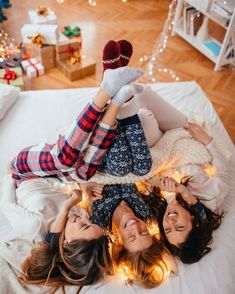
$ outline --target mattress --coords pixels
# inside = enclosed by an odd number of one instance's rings
[[[235,151],[234,146],[216,113],[207,97],[198,84],[194,82],[182,82],[180,83],[166,83],[150,84],[151,88],[156,91],[165,99],[179,109],[197,121],[205,121],[210,131],[221,140],[226,148],[232,155],[231,159],[229,163],[230,173],[231,189],[223,204],[223,208],[226,213],[225,217],[221,226],[214,234],[214,240],[212,246],[213,250],[199,262],[192,265],[188,265],[178,264],[179,274],[170,279],[159,287],[154,289],[148,290],[141,289],[134,286],[126,287],[121,279],[114,277],[110,278],[102,284],[90,287],[85,287],[81,293],[100,293],[104,294],[112,292],[113,294],[122,293],[144,293],[175,294],[179,293],[186,294],[235,294],[235,273],[234,269],[235,265],[235,236],[234,232],[235,218]],[[85,104],[96,94],[98,88],[80,88],[82,89],[30,91],[26,92],[21,92],[19,98],[13,107],[9,111],[6,116],[0,123],[0,180],[6,173],[8,162],[24,147],[42,142],[53,143],[60,133],[64,133],[67,127],[82,109]],[[1,240],[12,233],[12,229],[0,213],[0,232]],[[67,290],[70,294],[75,292],[73,287],[69,287]],[[4,272],[1,272],[1,278],[4,278]],[[0,293],[8,293],[4,291]]]

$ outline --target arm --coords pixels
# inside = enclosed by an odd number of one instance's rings
[[[195,181],[189,182],[188,186],[190,190],[193,194],[197,195],[200,200],[208,207],[213,210],[219,207],[222,203],[229,190],[229,185],[228,168],[225,160],[222,155],[216,148],[213,138],[210,137],[204,129],[192,123],[188,123],[188,124],[185,128],[191,133],[193,137],[199,141],[207,147],[212,157],[212,164],[214,169],[214,173],[212,176],[208,175],[202,170],[195,177]]]
[[[79,190],[73,190],[69,196],[69,197],[64,203],[64,204],[61,209],[56,218],[52,224],[50,230],[51,233],[57,233],[62,232],[62,231],[65,227],[68,218],[68,214],[72,207],[79,203],[82,199],[82,192]]]

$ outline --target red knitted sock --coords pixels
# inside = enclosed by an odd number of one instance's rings
[[[120,47],[118,43],[112,40],[110,40],[105,46],[103,50],[103,68],[104,72],[106,69],[114,69],[118,68],[122,66],[120,60]]]
[[[133,52],[133,47],[131,43],[129,41],[125,40],[120,40],[117,42],[120,46],[120,56],[121,66],[127,66],[129,62]]]

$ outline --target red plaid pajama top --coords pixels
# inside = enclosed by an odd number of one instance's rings
[[[22,150],[11,162],[12,176],[18,184],[25,180],[53,175],[55,175],[62,180],[73,181],[78,179],[89,180],[95,173],[97,168],[111,143],[115,133],[116,126],[111,127],[103,123],[99,120],[103,111],[94,104],[90,102],[79,115],[64,136],[60,136],[56,144],[48,144],[44,143],[28,147]]]

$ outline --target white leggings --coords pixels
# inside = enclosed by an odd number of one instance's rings
[[[138,113],[148,144],[151,148],[160,138],[165,131],[176,128],[181,127],[187,122],[187,117],[178,110],[173,106],[160,97],[157,93],[153,91],[147,86],[142,93],[135,96],[130,102],[129,108],[127,104],[126,115],[136,109]]]

